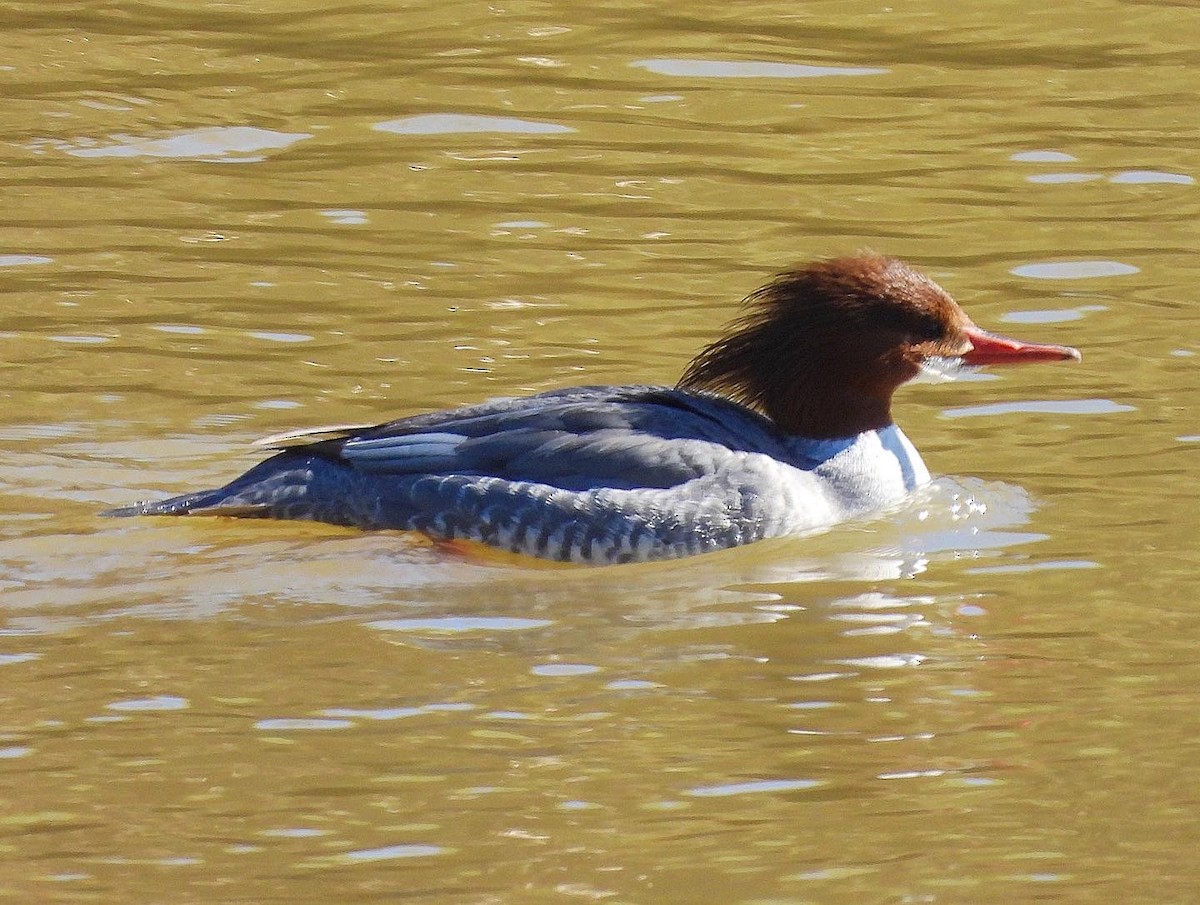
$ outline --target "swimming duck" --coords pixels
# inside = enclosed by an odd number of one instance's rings
[[[893,392],[935,358],[984,365],[1081,359],[1076,348],[1020,342],[979,329],[945,290],[903,261],[872,253],[823,260],[784,271],[746,299],[744,314],[691,362],[676,386],[581,386],[408,417],[378,425],[350,425],[277,435],[258,442],[280,451],[223,487],[112,510],[109,515],[202,515],[315,520],[360,528],[416,530],[438,541],[468,540],[547,559],[597,564],[677,558],[820,528],[890,506],[931,479],[920,455],[891,418]]]

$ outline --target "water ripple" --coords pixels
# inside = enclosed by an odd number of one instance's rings
[[[572,127],[550,122],[531,121],[514,118],[461,114],[442,113],[412,116],[377,123],[372,126],[373,130],[398,134],[425,135],[465,133],[557,134],[575,132]]]
[[[126,158],[147,157],[191,159],[223,159],[233,155],[251,155],[261,151],[285,148],[295,143],[312,137],[311,133],[286,133],[246,126],[216,126],[177,133],[169,137],[154,139],[115,135],[116,143],[107,145],[96,145],[81,143],[76,145],[62,144],[57,146],[71,156],[87,158]],[[243,161],[263,159],[259,157],[249,158],[242,156]]]
[[[455,633],[477,631],[511,631],[545,627],[554,623],[550,620],[509,617],[436,617],[432,618],[418,618],[379,620],[366,623],[367,627],[388,631],[429,631]]]
[[[943,417],[953,418],[1003,415],[1021,413],[1079,415],[1089,415],[1110,414],[1133,411],[1135,407],[1115,402],[1108,399],[1078,399],[1074,400],[1029,400],[984,404],[948,409],[942,412]]]
[[[52,263],[54,259],[51,257],[39,255],[19,254],[5,254],[0,256],[0,267],[11,267],[36,265]]]
[[[835,76],[871,76],[890,73],[888,68],[840,66],[823,66],[757,61],[733,61],[661,58],[636,61],[630,65],[663,75],[687,77],[732,78],[809,78]]]
[[[1093,260],[1091,261],[1039,262],[1019,266],[1009,270],[1013,275],[1040,279],[1081,279],[1128,275],[1140,272],[1140,268],[1117,261]]]
[[[121,711],[166,711],[187,709],[190,705],[188,700],[181,697],[166,695],[161,695],[150,698],[121,700],[112,702],[106,705],[106,709]]]
[[[696,797],[721,797],[762,793],[807,790],[823,785],[820,781],[807,779],[786,780],[782,779],[774,779],[696,787],[686,791],[686,794]]]

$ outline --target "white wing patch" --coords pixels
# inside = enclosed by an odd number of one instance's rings
[[[460,445],[469,439],[466,435],[444,432],[429,432],[367,439],[356,439],[348,441],[341,450],[341,456],[365,471],[408,473],[426,471],[435,472],[442,469],[454,467],[457,463],[456,455]]]

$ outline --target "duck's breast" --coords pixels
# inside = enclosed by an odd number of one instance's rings
[[[916,448],[895,424],[881,429],[862,433],[853,437],[824,441],[799,441],[807,444],[803,453],[821,461],[812,471],[823,483],[844,517],[848,518],[894,504],[917,488],[929,482],[930,475]]]

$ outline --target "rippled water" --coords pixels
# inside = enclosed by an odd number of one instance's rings
[[[834,902],[1187,902],[1195,898],[1197,665],[1197,225],[1195,74],[1200,58],[1200,11],[1174,2],[1005,3],[608,4],[186,3],[8,3],[1,66],[6,202],[0,224],[4,405],[0,412],[0,769],[5,775],[0,886],[22,901]],[[671,382],[747,293],[785,263],[863,246],[912,259],[955,293],[982,326],[1083,349],[1082,364],[964,375],[903,390],[896,413],[938,476],[934,486],[882,518],[679,563],[581,570],[317,525],[98,519],[101,508],[223,481],[255,461],[254,437],[328,423],[362,422],[570,383]]]

